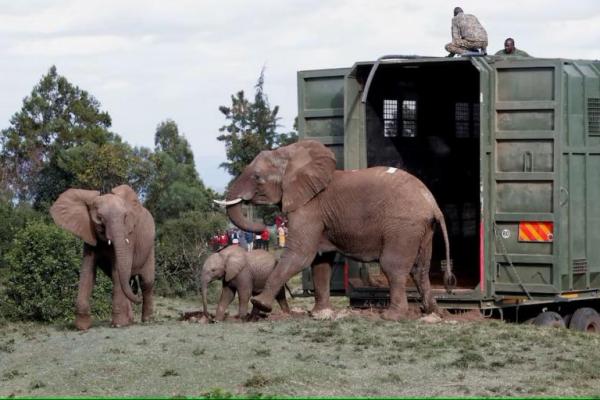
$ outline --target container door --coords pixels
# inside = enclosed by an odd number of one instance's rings
[[[558,218],[560,190],[558,178],[558,159],[561,131],[560,116],[561,66],[558,61],[531,59],[527,60],[501,60],[494,64],[491,117],[492,157],[490,187],[491,222],[488,226],[487,239],[490,243],[492,265],[487,266],[492,275],[492,292],[530,299],[537,295],[550,295],[560,291],[560,274],[557,264],[557,247],[555,242],[560,226]]]
[[[304,71],[298,71],[298,129],[300,138],[317,140],[329,147],[335,153],[338,169],[344,169],[344,80],[350,68],[333,69]]]
[[[562,139],[562,150],[560,166],[561,174],[561,186],[560,203],[563,228],[560,243],[560,264],[562,268],[562,290],[581,290],[600,287],[600,64],[577,60],[565,62],[563,66],[565,110],[564,124],[566,131]]]
[[[344,84],[346,75],[350,72],[351,68],[338,68],[321,70],[299,71],[297,76],[298,82],[298,130],[300,139],[311,139],[319,141],[331,149],[335,155],[338,169],[344,169]],[[333,294],[345,294],[344,271],[344,258],[337,254],[333,267],[332,278],[330,289]],[[304,269],[302,277],[303,291],[308,292],[313,291],[312,278],[310,269]]]

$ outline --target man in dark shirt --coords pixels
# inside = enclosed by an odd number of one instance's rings
[[[514,39],[512,38],[507,38],[504,43],[504,49],[499,51],[494,54],[497,56],[514,56],[527,57],[531,57],[528,53],[515,47]]]

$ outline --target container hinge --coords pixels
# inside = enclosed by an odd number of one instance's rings
[[[504,244],[504,239],[499,235],[498,230],[496,223],[493,224],[494,235],[496,239],[496,244],[498,239],[500,240],[500,245],[502,253],[509,264],[516,278],[519,285],[529,300],[532,300],[533,298],[528,291],[519,276],[518,273],[511,260]]]

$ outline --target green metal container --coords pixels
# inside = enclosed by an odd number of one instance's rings
[[[376,62],[358,62],[351,68],[305,71],[298,72],[299,132],[302,138],[319,140],[334,151],[340,169],[364,168],[380,165],[403,168],[421,179],[436,197],[448,223],[453,268],[459,283],[451,295],[442,289],[443,245],[439,231],[434,242],[431,277],[438,302],[448,307],[494,309],[531,304],[567,304],[578,300],[598,298],[600,285],[600,62],[581,60],[487,57],[440,58],[422,57],[399,57]],[[347,260],[346,274],[333,275],[332,291],[344,291],[354,302],[386,300],[388,294],[385,278],[372,266]],[[305,285],[311,284],[305,271]]]

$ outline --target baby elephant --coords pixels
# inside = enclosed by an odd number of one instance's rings
[[[260,294],[270,273],[277,263],[273,255],[266,251],[262,250],[247,251],[237,245],[232,245],[208,257],[203,265],[202,276],[203,315],[208,316],[207,305],[207,285],[215,279],[222,279],[223,285],[221,296],[217,307],[215,319],[221,322],[225,316],[225,311],[234,298],[236,290],[239,294],[239,318],[246,318],[248,311],[248,304],[251,296]],[[289,308],[283,286],[276,298],[283,312],[289,314]]]

